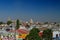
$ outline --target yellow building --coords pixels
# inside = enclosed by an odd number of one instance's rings
[[[25,39],[27,35],[28,34],[21,34],[17,36],[19,37],[17,38],[20,38]]]

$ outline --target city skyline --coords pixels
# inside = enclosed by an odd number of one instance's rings
[[[30,20],[31,18],[35,21],[45,22],[46,21],[50,21],[54,22],[52,21],[60,22],[60,0],[0,0],[0,21],[7,21],[5,20],[9,17],[11,17],[11,19],[20,19],[24,21]]]

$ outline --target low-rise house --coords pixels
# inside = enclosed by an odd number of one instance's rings
[[[40,27],[39,30],[41,31],[43,31],[49,28],[46,27]]]
[[[18,39],[22,38],[23,39],[27,38],[26,37],[29,33],[29,31],[24,29],[19,29],[16,31]]]
[[[48,27],[48,24],[42,24],[41,27]]]
[[[53,31],[53,39],[58,39],[56,38],[60,39],[60,31]]]

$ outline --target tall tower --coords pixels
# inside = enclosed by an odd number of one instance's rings
[[[30,18],[30,23],[33,24],[33,20],[31,19]]]

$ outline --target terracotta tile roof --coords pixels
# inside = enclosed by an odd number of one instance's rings
[[[20,29],[19,30],[18,28],[17,33],[26,34],[30,33],[27,31],[29,30]]]

